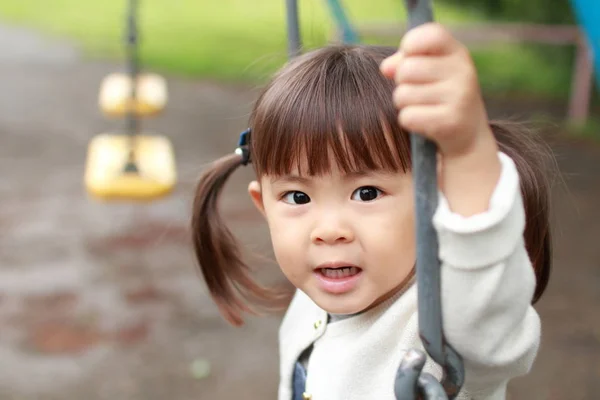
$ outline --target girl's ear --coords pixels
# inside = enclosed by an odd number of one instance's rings
[[[261,214],[265,217],[265,213],[261,187],[259,182],[255,180],[250,183],[248,187],[248,192],[254,204]]]

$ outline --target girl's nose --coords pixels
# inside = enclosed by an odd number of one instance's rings
[[[349,224],[343,223],[339,217],[339,216],[329,215],[319,219],[316,226],[311,233],[311,241],[316,244],[333,244],[350,242],[354,240],[354,233]]]

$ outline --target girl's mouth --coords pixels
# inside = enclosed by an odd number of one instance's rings
[[[332,294],[342,294],[350,291],[355,288],[362,274],[362,269],[355,266],[340,266],[338,267],[329,267],[317,268],[314,272],[321,288],[323,290]]]
[[[333,268],[322,268],[318,271],[327,278],[333,279],[337,279],[346,278],[350,276],[355,275],[359,272],[359,268],[352,266],[347,267]]]

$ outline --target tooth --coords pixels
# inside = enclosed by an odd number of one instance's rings
[[[331,268],[324,268],[321,270],[323,275],[329,278],[334,279],[339,279],[344,278],[358,274],[358,268],[351,266],[345,266],[347,267]]]

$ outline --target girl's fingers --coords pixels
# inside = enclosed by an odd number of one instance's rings
[[[415,105],[411,106],[408,106],[401,109],[398,116],[398,121],[404,129],[412,133],[421,134],[437,141],[444,138],[437,137],[441,128],[440,121],[444,121],[444,119],[448,117],[447,107],[444,105]]]
[[[394,79],[396,84],[413,83],[427,83],[437,81],[451,76],[453,63],[451,57],[412,56],[414,57],[405,57],[395,69]]]
[[[384,76],[391,79],[394,78],[397,66],[400,65],[402,58],[402,52],[398,52],[383,60],[380,66],[380,70]]]
[[[425,84],[404,84],[397,86],[393,93],[393,101],[395,106],[400,109],[411,106],[422,105],[434,105],[442,103],[446,101],[448,96],[445,94],[449,91],[446,88],[447,84],[441,83]]]
[[[440,55],[449,54],[460,48],[460,43],[451,35],[449,31],[437,23],[427,23],[412,29],[405,34],[400,45],[400,49],[406,56],[415,55]]]

